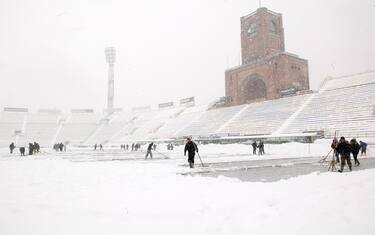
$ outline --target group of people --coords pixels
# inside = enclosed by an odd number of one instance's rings
[[[193,140],[189,137],[186,141],[184,151],[184,155],[185,157],[187,153],[188,155],[188,160],[189,166],[190,168],[194,168],[195,156],[196,151],[198,154],[198,148],[196,143],[192,141]],[[146,152],[145,159],[146,161],[149,156],[151,160],[153,158],[153,154],[152,151],[156,151],[156,146],[152,141],[150,144],[149,142]],[[173,144],[168,144],[167,147],[168,150],[173,150]]]
[[[101,150],[103,150],[103,145],[101,144],[99,144],[99,150],[103,151]],[[98,146],[98,144],[95,144],[94,146],[94,150],[97,150]]]
[[[361,156],[366,156],[367,148],[367,143],[360,141],[359,142],[354,138],[349,141],[346,140],[345,137],[341,137],[339,140],[335,137],[332,142],[331,147],[333,151],[334,157],[337,163],[340,163],[340,167],[339,172],[343,172],[345,164],[347,164],[350,171],[352,170],[351,155],[354,159],[354,166],[359,166],[360,164],[358,157],[359,153],[361,153]],[[195,153],[199,151],[197,145],[189,136],[186,140],[184,151],[184,157],[188,152],[188,162],[190,168],[194,168],[194,163]],[[253,155],[257,155],[255,154],[261,155],[265,154],[263,141],[260,140],[259,142],[255,141],[251,144],[253,149]],[[40,145],[36,142],[28,144],[29,156],[40,152]],[[138,143],[133,143],[130,147],[129,144],[121,144],[121,150],[128,150],[131,146],[131,151],[138,151],[142,146]],[[146,152],[145,158],[146,160],[149,156],[152,160],[153,155],[151,150],[156,151],[156,145],[152,141],[148,146]],[[66,151],[66,144],[61,143],[57,143],[52,146],[55,151]],[[9,146],[10,154],[13,154],[14,150],[16,147],[13,141]],[[21,156],[24,156],[26,148],[22,145],[19,149]],[[103,150],[103,144],[94,144],[94,151],[99,147],[100,150]],[[173,150],[174,146],[170,142],[167,146],[167,150]]]
[[[173,144],[169,143],[167,146],[167,150],[173,150],[174,147]]]
[[[53,149],[57,152],[59,151],[62,152],[62,151],[66,152],[66,144],[60,143],[56,143],[53,145]]]
[[[132,143],[131,147],[131,151],[138,151],[140,148],[141,147],[139,143]]]
[[[262,155],[265,154],[264,149],[264,144],[262,140],[261,139],[257,145],[257,143],[255,140],[252,144],[253,150],[253,155],[256,155],[257,153],[257,147],[258,149],[258,155]]]
[[[39,143],[35,142],[33,143],[29,143],[28,146],[29,151],[29,155],[33,155],[33,154],[41,152],[40,151],[40,147]],[[26,147],[20,145],[19,150],[21,156],[25,156]],[[9,146],[10,154],[13,154],[14,150],[16,147],[13,141]]]
[[[338,141],[336,137],[335,137],[332,142],[331,147],[334,152],[334,154],[337,163],[340,163],[340,167],[339,172],[343,172],[344,167],[346,162],[350,171],[352,170],[351,155],[353,156],[355,164],[355,166],[359,166],[360,164],[358,157],[359,152],[361,152],[361,156],[366,156],[367,147],[367,143],[361,141],[357,142],[356,138],[351,139],[350,142],[345,139],[345,137],[341,137]],[[339,159],[339,155],[340,157],[342,159]]]
[[[128,150],[129,149],[129,145],[127,144],[121,144],[120,148],[121,146],[121,150]]]

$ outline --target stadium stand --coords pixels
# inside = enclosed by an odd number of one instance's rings
[[[80,145],[84,143],[88,137],[92,135],[92,134],[97,128],[101,121],[102,115],[94,113],[71,113],[65,120],[62,124],[61,130],[57,134],[55,142],[64,142],[62,143],[68,142],[74,145]]]
[[[169,118],[161,128],[156,132],[156,136],[159,138],[175,138],[179,136],[181,136],[181,132],[190,125],[190,124],[203,115],[207,108],[207,106],[205,105],[202,105],[198,106],[185,108],[182,110],[169,117]]]
[[[33,142],[37,141],[41,146],[50,146],[54,136],[58,128],[58,122],[60,115],[56,114],[40,113],[29,113],[27,116],[27,121],[25,125],[24,135],[23,142],[26,143]]]
[[[33,113],[10,108],[0,112],[0,146],[7,146],[12,142],[23,144],[36,141],[43,146],[50,145],[54,142],[68,142],[74,145],[91,145],[95,143],[127,143],[145,140],[178,139],[186,136],[203,137],[223,136],[286,135],[314,132],[323,133],[325,137],[331,137],[335,134],[351,137],[375,137],[375,71],[335,78],[327,78],[322,85],[318,92],[237,106],[209,109],[210,105],[205,105],[189,107],[175,107],[167,109],[151,110],[135,110],[128,112],[121,111],[108,115],[89,112],[73,112],[65,116],[58,113]]]
[[[115,138],[116,138],[125,131],[124,128],[126,126],[131,122],[136,119],[139,114],[135,113],[125,112],[120,112],[104,117],[101,121],[101,123],[95,131],[91,137],[89,137],[85,144],[92,145],[96,143],[98,144],[101,143],[106,143]]]
[[[23,134],[23,128],[25,120],[26,116],[27,118],[27,113],[23,112],[14,112],[2,111],[0,114],[0,146],[9,146],[10,143],[14,141],[17,146],[18,139],[16,133],[19,132],[18,136],[22,136]]]
[[[217,109],[213,109],[205,111],[198,119],[193,121],[190,125],[179,133],[180,136],[209,136],[215,134],[217,129],[219,128],[227,121],[243,108],[243,106],[232,106],[234,107],[221,108]]]
[[[309,95],[303,95],[297,96],[283,98],[275,100],[271,100],[262,102],[249,104],[246,108],[243,113],[236,118],[224,128],[219,132],[234,135],[236,134],[241,135],[268,135],[273,133],[289,116],[293,114]]]
[[[338,135],[357,137],[375,137],[375,117],[374,113],[375,101],[375,72],[367,73],[332,79],[329,79],[311,101],[294,120],[290,123],[289,127],[285,129],[284,133],[298,133],[310,131],[323,131],[326,137],[332,137],[336,130]]]

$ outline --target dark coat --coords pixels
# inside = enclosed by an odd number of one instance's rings
[[[364,149],[365,150],[367,146],[367,143],[363,142],[360,142],[360,148]]]
[[[195,154],[195,151],[198,152],[198,148],[196,144],[192,141],[188,141],[185,146],[184,153],[185,157],[186,156],[186,152],[188,152],[189,155],[191,155]]]
[[[337,147],[337,151],[340,155],[345,156],[350,156],[351,150],[352,152],[351,147],[349,143],[345,141],[346,142],[339,142],[338,146]]]
[[[358,155],[358,154],[360,150],[360,146],[357,142],[353,142],[349,145],[351,145],[351,150],[353,155]]]
[[[150,151],[152,150],[153,144],[154,143],[150,143],[148,146],[147,150]]]

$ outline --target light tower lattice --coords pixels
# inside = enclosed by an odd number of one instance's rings
[[[114,66],[116,54],[115,48],[113,47],[106,47],[105,50],[106,61],[108,64],[108,83],[107,102],[107,111],[108,113],[112,113],[114,108]]]

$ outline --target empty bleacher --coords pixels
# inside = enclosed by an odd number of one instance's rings
[[[12,112],[2,111],[4,112],[0,112],[0,146],[9,146],[10,143],[16,141],[16,137],[15,132],[18,131],[23,131],[23,126],[27,113],[23,112]]]
[[[52,140],[58,128],[58,121],[60,117],[60,114],[38,113],[29,113],[27,116],[27,121],[25,124],[25,130],[23,141],[28,143],[31,142],[38,142],[42,146],[50,146]]]
[[[375,101],[375,73],[362,74],[328,80],[320,92],[316,94],[309,104],[302,111],[290,124],[284,133],[298,133],[310,131],[323,131],[327,137],[333,136],[336,130],[338,135],[357,137],[375,136],[375,117],[374,113]]]
[[[133,140],[135,139],[135,137],[134,133],[145,125],[147,125],[148,122],[152,120],[155,115],[157,115],[157,111],[155,110],[151,110],[153,111],[135,112],[133,115],[132,119],[126,123],[125,124],[116,135],[112,138],[112,142],[120,143],[121,142]],[[146,138],[146,136],[142,136],[142,140]]]
[[[91,137],[89,137],[85,144],[91,145],[97,143],[106,143],[113,139],[118,137],[123,131],[123,128],[138,116],[138,114],[129,112],[118,112],[120,113],[115,113],[111,115],[107,116],[101,120],[101,123]]]
[[[68,141],[71,144],[82,144],[86,141],[89,136],[91,136],[98,126],[102,117],[102,115],[94,113],[71,113],[61,125],[61,129],[58,133],[55,142],[64,142]]]
[[[224,128],[221,131],[221,133],[235,134],[242,135],[267,135],[271,134],[279,128],[298,108],[310,95],[305,95],[288,97],[275,100],[271,100],[262,102],[249,104],[243,112]]]
[[[351,137],[375,137],[375,71],[360,74],[336,78],[326,79],[319,91],[314,93],[230,107],[207,110],[208,106],[204,105],[191,107],[178,107],[167,109],[124,112],[117,112],[110,115],[98,114],[91,111],[83,110],[66,115],[58,113],[35,113],[29,112],[25,109],[8,109],[0,112],[0,146],[7,146],[13,141],[21,145],[36,141],[46,147],[54,142],[63,142],[68,141],[73,145],[90,145],[96,143],[127,143],[142,140],[181,138],[185,136],[196,136],[207,137],[218,136],[288,134],[295,134],[307,132],[322,132],[327,138],[335,134]]]
[[[181,110],[168,118],[162,127],[158,129],[159,130],[155,133],[158,138],[174,138],[180,136],[182,136],[181,132],[186,128],[193,122],[198,118],[199,118],[206,112],[207,106],[205,105],[201,105],[199,106],[191,107]]]
[[[157,138],[157,134],[156,134],[160,128],[162,128],[169,119],[174,117],[181,112],[182,108],[171,108],[169,109],[159,110],[153,114],[153,116],[146,122],[142,125],[133,133],[133,137],[138,138],[148,138],[150,139]]]
[[[230,119],[238,112],[244,107],[242,106],[232,106],[234,107],[229,107],[209,110],[205,111],[200,117],[192,122],[189,126],[182,130],[179,134],[181,136],[209,136],[216,133],[216,131]]]

